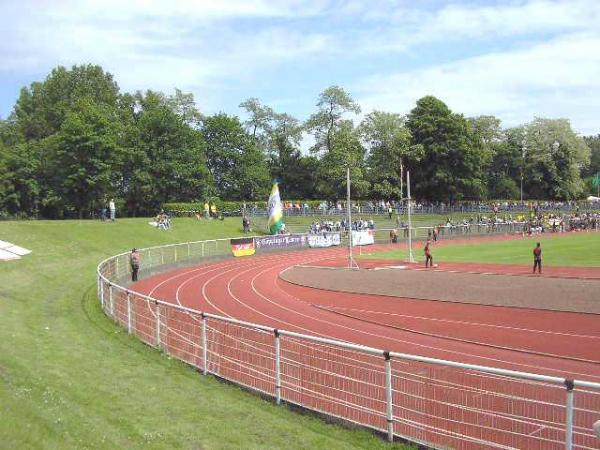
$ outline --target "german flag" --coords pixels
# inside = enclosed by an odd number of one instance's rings
[[[248,256],[252,256],[255,252],[255,243],[253,238],[238,238],[232,239],[230,241],[232,252],[235,257]]]

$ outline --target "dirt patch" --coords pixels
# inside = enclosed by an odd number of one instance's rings
[[[284,280],[295,284],[320,289],[345,292],[369,294],[473,304],[600,314],[600,281],[591,279],[573,279],[538,277],[530,277],[489,274],[457,273],[438,271],[422,271],[390,268],[385,270],[349,270],[329,268],[295,266],[281,273],[280,277]]]

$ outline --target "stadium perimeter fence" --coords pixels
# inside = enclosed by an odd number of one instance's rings
[[[130,274],[128,252],[102,260],[97,269],[97,294],[105,314],[145,343],[200,370],[205,375],[210,374],[274,398],[277,404],[282,402],[295,405],[350,423],[358,424],[386,434],[390,441],[399,438],[435,449],[597,449],[600,445],[591,425],[600,418],[600,384],[584,381],[461,363],[389,351],[322,337],[302,334],[198,311],[134,292],[126,287]],[[184,266],[231,257],[229,238],[185,243],[141,249],[142,265],[139,272],[146,276],[179,266]]]

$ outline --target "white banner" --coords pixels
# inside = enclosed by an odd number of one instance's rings
[[[352,231],[353,246],[357,246],[370,245],[374,244],[374,230],[363,230],[361,231]]]
[[[341,235],[338,233],[327,233],[329,234],[308,235],[308,243],[310,247],[326,247],[337,246],[341,245]]]

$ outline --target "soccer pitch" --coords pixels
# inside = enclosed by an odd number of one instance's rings
[[[434,261],[463,262],[474,262],[528,265],[533,261],[532,251],[536,243],[540,241],[543,252],[544,265],[563,266],[600,267],[600,233],[592,232],[580,232],[564,234],[543,234],[516,240],[498,241],[479,243],[437,246],[433,242],[432,249]],[[391,259],[406,259],[407,253],[405,249],[376,253],[362,256],[362,258]],[[413,247],[413,253],[417,260],[424,259],[422,250],[423,242],[414,242]]]

